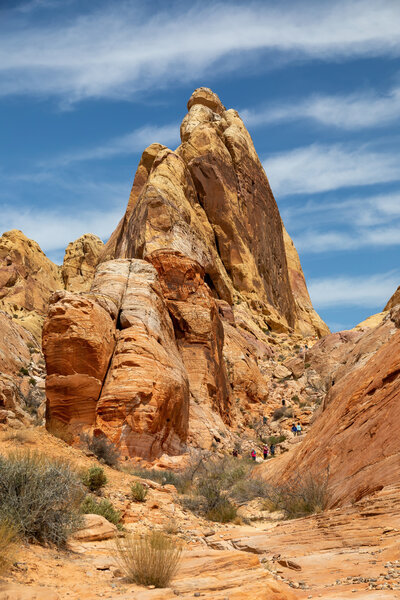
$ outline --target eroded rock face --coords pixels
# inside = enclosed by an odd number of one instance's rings
[[[320,473],[329,468],[329,506],[336,506],[359,500],[377,490],[397,482],[400,472],[398,457],[400,450],[400,440],[394,433],[400,413],[400,311],[398,305],[388,315],[385,321],[374,330],[366,330],[363,335],[359,332],[343,332],[347,334],[358,335],[358,339],[334,374],[335,379],[324,402],[323,409],[304,440],[298,447],[287,453],[277,464],[261,468],[267,477],[289,479],[299,473]]]
[[[92,234],[85,234],[67,246],[64,257],[63,265],[61,269],[61,274],[65,289],[69,291],[87,291],[90,289],[96,268],[104,248],[103,240]]]
[[[84,431],[95,431],[96,435],[103,434],[118,445],[124,454],[153,458],[165,452],[178,453],[187,436],[188,418],[188,388],[187,377],[175,341],[173,326],[167,310],[155,268],[146,261],[120,259],[99,265],[90,293],[74,294],[65,291],[52,295],[50,311],[43,330],[43,347],[46,358],[48,373],[46,387],[48,405],[47,426],[51,430],[61,423],[74,435]]]
[[[96,432],[103,432],[124,451],[129,455],[153,458],[165,452],[178,454],[187,436],[188,422],[188,387],[187,376],[175,342],[174,331],[165,303],[155,268],[148,263],[140,260],[129,261],[130,269],[121,305],[116,343],[110,367],[97,405]]]
[[[144,258],[156,251],[167,248],[181,253],[202,265],[215,296],[231,305],[240,298],[246,302],[258,320],[262,318],[264,326],[285,332],[292,327],[307,334],[316,332],[319,336],[329,331],[313,310],[305,284],[298,257],[290,238],[291,255],[296,254],[295,264],[289,271],[283,229],[278,209],[250,136],[236,111],[226,110],[215,93],[206,88],[198,88],[188,102],[188,112],[181,125],[181,146],[174,152],[155,143],[146,149],[139,164],[125,216],[105,247],[102,260],[113,258]]]
[[[27,238],[21,231],[12,230],[0,236],[0,309],[12,315],[40,341],[43,319],[47,312],[49,298],[52,292],[63,287],[58,267],[47,258],[36,242]]]
[[[47,426],[50,431],[55,430],[63,425],[69,426],[71,432],[77,433],[94,425],[96,417],[96,405],[109,364],[114,347],[115,335],[114,322],[108,313],[93,299],[61,290],[51,297],[49,311],[43,330],[43,350],[46,358],[47,372],[46,384],[47,406]]]

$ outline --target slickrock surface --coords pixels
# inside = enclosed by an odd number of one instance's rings
[[[104,248],[103,240],[92,234],[85,234],[67,246],[61,270],[61,276],[66,290],[71,291],[87,291],[90,289],[96,268]]]
[[[329,506],[335,506],[358,500],[397,481],[400,474],[400,439],[394,433],[400,408],[400,306],[396,307],[388,315],[385,321],[374,330],[367,329],[364,335],[359,332],[344,332],[360,336],[339,367],[333,374],[333,385],[325,399],[322,412],[318,416],[304,441],[274,464],[260,467],[266,477],[289,479],[297,473],[320,473],[328,467],[330,471],[329,482]],[[318,343],[309,354],[316,352],[315,348],[327,342],[327,338]]]

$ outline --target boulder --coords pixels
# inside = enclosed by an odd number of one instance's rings
[[[69,543],[74,542],[82,543],[100,541],[113,538],[117,533],[117,527],[111,523],[102,516],[95,514],[85,514],[83,517],[83,526],[69,538]]]

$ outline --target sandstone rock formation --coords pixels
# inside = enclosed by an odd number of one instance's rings
[[[280,460],[278,464],[265,467],[265,476],[280,480],[293,478],[297,473],[310,473],[321,474],[325,469],[329,469],[329,506],[336,506],[361,499],[375,491],[398,481],[400,444],[398,436],[394,434],[400,412],[400,308],[397,304],[388,314],[383,323],[374,329],[367,329],[363,332],[344,332],[330,336],[319,342],[307,355],[311,360],[314,353],[314,367],[318,370],[316,354],[320,345],[330,346],[330,338],[344,335],[348,346],[341,361],[331,370],[329,390],[324,402],[322,411],[311,428],[304,441]],[[324,362],[322,353],[319,358]]]
[[[49,297],[54,290],[63,287],[58,267],[47,258],[36,242],[27,238],[21,231],[12,230],[0,236],[0,309],[10,314],[35,336],[38,341],[40,340],[42,323],[47,311]]]
[[[4,427],[19,427],[32,423],[31,414],[36,413],[44,400],[44,383],[39,362],[41,358],[40,350],[34,337],[5,313],[0,311],[0,429]]]
[[[226,110],[216,95],[206,88],[198,88],[192,95],[188,103],[188,113],[181,125],[181,146],[174,152],[156,143],[145,150],[137,171],[125,216],[105,247],[102,260],[117,258],[145,258],[155,250],[168,248],[181,252],[204,267],[207,282],[216,296],[230,304],[242,298],[258,316],[262,315],[264,326],[284,331],[291,327],[320,335],[327,332],[326,327],[312,309],[298,258],[292,260],[290,278],[287,261],[288,247],[292,244],[286,233],[286,244],[280,216],[267,179],[248,133],[236,111]],[[294,247],[289,253],[292,258],[295,252]]]
[[[89,291],[99,259],[104,247],[102,240],[93,234],[85,234],[67,246],[61,271],[62,278],[65,289],[69,291]]]
[[[101,244],[86,236],[68,247],[62,273],[66,287],[75,286],[82,294],[58,293],[53,297],[42,339],[47,362],[48,426],[61,421],[75,435],[82,429],[105,435],[127,455],[154,459],[164,453],[179,454],[186,442],[207,449],[224,439],[231,445],[230,427],[251,425],[253,418],[260,418],[269,393],[264,362],[272,356],[270,330],[313,336],[329,331],[313,310],[296,251],[282,224],[277,206],[249,134],[235,111],[225,109],[216,95],[205,87],[194,91],[181,127],[182,145],[174,152],[156,143],[144,151],[136,173],[126,213],[97,259]],[[100,261],[89,292],[85,271]]]

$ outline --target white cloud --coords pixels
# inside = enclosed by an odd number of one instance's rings
[[[273,190],[277,195],[284,196],[295,194],[314,193],[347,187],[361,186],[400,180],[400,158],[394,153],[377,152],[363,148],[351,148],[340,144],[328,145],[314,144],[310,146],[298,148],[270,156],[262,163],[268,176]]]
[[[319,309],[334,306],[352,306],[374,308],[380,307],[382,309],[399,284],[400,280],[400,273],[391,272],[369,276],[360,276],[350,277],[346,276],[309,280],[308,287],[314,306]]]
[[[110,209],[77,210],[71,207],[70,211],[66,209],[62,212],[24,208],[18,210],[10,209],[2,210],[0,235],[9,229],[19,229],[28,237],[35,240],[45,253],[65,248],[69,243],[85,233],[94,233],[104,240],[108,238],[118,223],[122,215],[121,208],[117,207]]]
[[[250,52],[268,50],[276,52],[285,60],[334,60],[360,56],[398,56],[400,52],[400,4],[391,0],[338,0],[328,3],[314,1],[303,3],[300,11],[298,1],[275,6],[258,1],[249,4],[198,2],[188,10],[182,10],[182,2],[171,6],[152,17],[144,16],[133,2],[114,2],[90,14],[78,15],[75,20],[59,18],[51,24],[34,22],[28,27],[5,22],[0,39],[0,95],[19,93],[60,96],[65,103],[91,97],[130,97],[139,91],[162,87],[175,82],[185,82],[214,77],[220,72],[233,71],[247,59],[251,58]]]
[[[304,233],[293,236],[296,247],[301,253],[317,253],[337,251],[355,250],[363,248],[396,246],[400,245],[400,223],[394,226],[383,227],[367,229],[356,229],[348,231],[328,231],[308,230]]]
[[[157,142],[167,146],[174,145],[179,143],[179,123],[162,126],[145,126],[135,130],[127,134],[113,138],[101,145],[94,147],[72,152],[47,160],[43,163],[46,167],[65,166],[77,162],[99,159],[107,159],[119,155],[127,155],[138,152],[142,153],[145,148],[151,144]]]
[[[257,109],[246,109],[240,113],[248,126],[256,127],[261,125],[286,121],[293,121],[303,118],[313,120],[318,123],[328,126],[332,126],[349,130],[355,130],[370,127],[386,125],[400,118],[400,88],[396,87],[386,94],[358,93],[345,96],[325,96],[315,95],[295,103],[277,106],[273,105]]]

